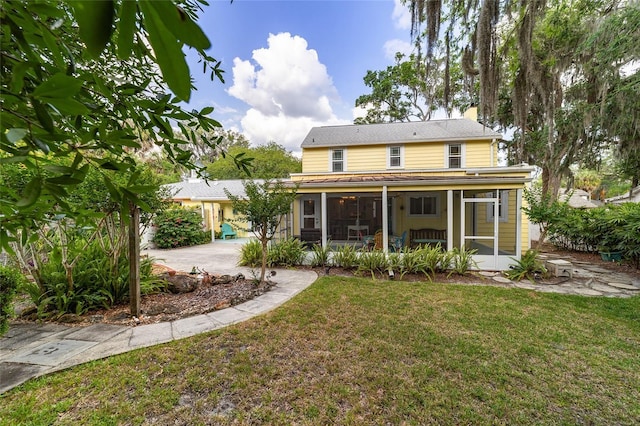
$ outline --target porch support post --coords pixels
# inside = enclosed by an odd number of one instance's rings
[[[382,217],[383,239],[383,250],[385,253],[388,252],[389,237],[388,234],[388,205],[387,186],[382,186]]]
[[[210,212],[209,216],[210,218],[211,238],[211,242],[215,242],[215,222],[214,203],[210,201]]]
[[[521,259],[522,253],[522,217],[522,195],[523,193],[522,189],[517,189],[516,192],[516,259]],[[530,245],[530,236],[527,232],[529,243]]]
[[[322,247],[326,247],[327,243],[327,196],[326,192],[321,192],[321,229]]]
[[[449,189],[451,190],[447,190],[447,213],[448,211],[447,218],[447,251],[452,250],[453,248],[454,215],[453,190]]]

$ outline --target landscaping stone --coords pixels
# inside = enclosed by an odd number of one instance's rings
[[[506,278],[502,276],[496,275],[498,276],[493,276],[492,279],[497,282],[504,283],[512,283],[512,281],[507,278]]]
[[[636,291],[640,291],[640,288],[630,284],[621,283],[617,282],[608,283],[608,286],[613,287],[620,289],[627,290]]]
[[[176,294],[194,292],[198,287],[198,278],[194,275],[178,274],[174,275],[170,275],[168,273],[160,275],[164,279],[169,283],[168,290],[172,293]]]
[[[614,293],[616,294],[621,292],[622,291],[618,289],[604,284],[595,283],[590,287],[594,290],[599,291],[606,293]]]

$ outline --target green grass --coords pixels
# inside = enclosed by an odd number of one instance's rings
[[[95,362],[32,381],[0,397],[1,425],[90,424],[100,425],[123,424],[417,424],[638,424],[640,420],[640,298],[623,299],[578,297],[491,287],[373,281],[358,278],[326,277],[274,312],[219,331]]]

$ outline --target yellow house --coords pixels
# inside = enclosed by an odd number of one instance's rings
[[[312,129],[302,143],[302,172],[291,175],[291,180],[299,184],[298,199],[294,206],[292,226],[294,235],[319,239],[325,246],[329,241],[362,244],[370,243],[375,232],[381,230],[382,238],[381,246],[385,251],[400,245],[414,245],[439,242],[449,250],[459,247],[478,250],[474,258],[481,270],[504,270],[529,247],[528,219],[521,211],[524,187],[531,179],[532,168],[528,166],[498,166],[497,145],[502,135],[469,118],[416,122],[317,127]]]
[[[212,242],[215,238],[215,232],[220,232],[222,223],[228,222],[234,229],[238,237],[248,237],[252,235],[249,230],[249,224],[238,221],[231,202],[225,193],[225,189],[234,195],[244,196],[245,192],[242,180],[213,180],[207,181],[198,178],[190,177],[180,182],[164,185],[170,192],[172,201],[176,202],[185,207],[194,207],[200,210],[203,220],[203,229],[211,231]]]

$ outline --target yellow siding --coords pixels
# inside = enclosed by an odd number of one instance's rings
[[[442,142],[416,143],[404,144],[404,170],[442,169],[446,168],[446,160],[445,155],[446,143]],[[347,164],[346,172],[382,171],[387,169],[387,145],[377,145],[350,147],[345,147]],[[476,141],[464,142],[465,166],[470,168],[495,166],[497,159],[497,144],[492,145],[492,141]],[[302,158],[302,173],[325,173],[330,171],[329,161],[331,148],[304,148]],[[492,166],[492,150],[494,163]]]
[[[302,155],[302,173],[327,172],[329,171],[328,162],[329,156],[329,152],[328,148],[304,148]]]
[[[347,157],[347,172],[357,172],[373,170],[385,170],[387,167],[387,162],[386,158],[387,154],[387,149],[386,145],[373,145],[375,146],[355,147],[350,147],[346,149]]]
[[[405,145],[404,157],[405,159],[405,169],[427,169],[431,168],[436,169],[440,169],[445,167],[445,151],[444,144],[440,143],[422,143]]]
[[[482,142],[467,143],[465,146],[465,167],[469,168],[484,167],[489,167],[491,163],[491,156],[490,141],[480,141]]]

